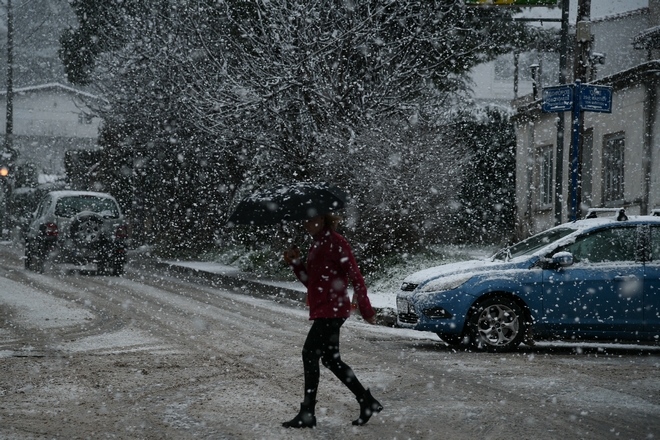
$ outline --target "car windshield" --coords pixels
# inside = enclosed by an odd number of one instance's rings
[[[89,211],[97,213],[108,218],[119,218],[119,211],[116,204],[112,199],[87,195],[74,196],[64,197],[58,200],[55,210],[55,216],[70,218],[83,211]]]
[[[549,230],[530,237],[516,244],[498,251],[493,257],[493,260],[503,260],[505,261],[517,257],[531,254],[536,251],[555,241],[560,239],[570,234],[576,230],[568,228],[558,228]]]

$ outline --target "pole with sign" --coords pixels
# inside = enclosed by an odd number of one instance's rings
[[[607,86],[600,86],[583,84],[578,80],[573,84],[544,88],[542,98],[542,109],[544,113],[572,111],[573,115],[571,170],[571,199],[570,220],[574,222],[577,218],[579,175],[579,149],[580,117],[581,111],[612,113],[612,88]],[[557,167],[561,158],[557,158]]]
[[[575,95],[572,117],[573,122],[572,127],[572,146],[571,169],[571,199],[570,220],[574,222],[577,218],[578,198],[578,186],[582,184],[579,179],[579,150],[580,118],[581,108],[580,99],[582,86],[581,81],[577,80],[574,86],[574,97]]]

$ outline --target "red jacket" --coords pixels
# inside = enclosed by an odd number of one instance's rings
[[[291,265],[298,279],[307,287],[308,301],[310,309],[310,319],[325,318],[349,318],[351,310],[351,300],[347,292],[348,280],[352,282],[361,315],[367,320],[375,315],[367,295],[367,290],[364,280],[358,267],[350,246],[344,237],[329,229],[325,229],[315,236],[307,258],[307,267],[298,259],[293,261]]]

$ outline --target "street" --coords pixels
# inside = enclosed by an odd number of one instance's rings
[[[303,392],[301,350],[309,325],[305,308],[296,302],[232,291],[200,278],[176,278],[154,267],[149,258],[132,256],[123,277],[101,276],[91,272],[67,272],[48,265],[43,275],[23,269],[21,246],[0,243],[0,439],[90,438],[159,439],[207,438],[212,439],[317,439],[513,439],[643,439],[660,438],[660,347],[652,346],[542,343],[507,354],[487,354],[449,348],[433,334],[370,325],[353,316],[342,328],[342,358],[385,407],[362,428],[350,425],[360,412],[354,397],[328,370],[322,369],[316,429],[299,431],[280,427],[297,413]]]

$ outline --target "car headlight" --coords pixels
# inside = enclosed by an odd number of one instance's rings
[[[418,285],[419,284],[415,283],[403,282],[401,288],[402,291],[414,291]]]
[[[415,314],[416,312],[414,305],[409,302],[408,299],[404,298],[397,298],[397,309],[399,314],[406,314],[411,313]]]
[[[471,274],[461,274],[459,275],[449,276],[443,277],[433,280],[422,286],[421,292],[437,292],[451,290],[458,288],[474,276]]]

